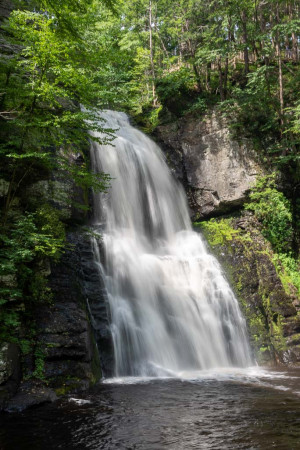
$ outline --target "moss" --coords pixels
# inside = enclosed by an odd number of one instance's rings
[[[90,384],[93,385],[97,382],[102,378],[102,374],[101,365],[98,348],[93,334],[91,330],[92,350],[92,357],[91,366],[92,372],[90,380]]]
[[[266,323],[266,319],[262,312],[258,310],[253,309],[249,308],[242,308],[244,314],[248,325],[248,329],[251,343],[253,349],[257,360],[261,364],[267,362],[266,359],[267,356],[272,354],[273,352],[267,325]]]
[[[284,351],[287,350],[287,344],[285,339],[283,335],[283,331],[282,324],[283,318],[280,316],[277,321],[272,320],[272,327],[271,331],[272,343],[275,349],[276,353],[279,353]]]
[[[273,260],[274,254],[269,244],[264,238],[258,229],[253,217],[245,216],[233,218],[212,219],[206,222],[195,223],[196,229],[200,229],[207,241],[212,251],[219,260],[238,299],[247,323],[252,349],[259,364],[268,364],[284,360],[283,356],[292,341],[288,343],[284,333],[285,325],[285,316],[292,314],[292,298],[287,296],[287,289],[277,270],[275,270]]]
[[[276,355],[283,351],[287,349],[286,341],[283,335],[283,329],[282,325],[283,319],[282,315],[273,312],[271,306],[269,297],[267,298],[265,308],[268,313],[269,330],[271,343],[274,349]]]
[[[60,344],[58,343],[47,343],[45,344],[47,348],[59,348],[60,346]]]
[[[281,281],[285,291],[287,295],[300,294],[300,281],[299,262],[290,255],[278,254],[273,254],[272,261],[275,267],[277,274]]]
[[[263,353],[269,350],[269,347],[265,347],[264,346],[260,347],[259,351],[262,353]]]
[[[227,244],[228,241],[232,241],[235,236],[240,232],[232,228],[230,219],[222,219],[220,220],[212,219],[207,222],[195,222],[193,226],[199,227],[205,236],[208,241],[210,245],[214,246]]]
[[[248,299],[247,284],[253,269],[251,262],[246,258],[252,253],[252,241],[249,233],[245,233],[241,230],[233,229],[233,219],[212,219],[207,222],[196,223],[195,226],[200,228],[208,242],[213,252],[220,259],[230,283],[238,298],[243,313],[246,319],[251,343],[253,349],[257,360],[262,364],[266,353],[271,351],[271,344],[267,327],[266,319],[260,310],[249,303]],[[244,254],[242,266],[236,268],[232,263],[231,259],[238,250]],[[230,258],[224,257],[228,253],[232,254]],[[262,359],[260,353],[265,353]]]
[[[68,393],[66,388],[64,387],[60,387],[62,388],[55,389],[55,392],[58,397],[66,395]]]
[[[242,282],[241,277],[238,282],[236,284],[236,288],[238,291],[242,291]]]
[[[295,345],[300,344],[300,333],[294,335],[290,338],[289,339],[289,344],[293,344]]]
[[[60,387],[55,389],[55,392],[57,396],[63,396],[69,393],[73,392],[81,387],[81,379],[76,377],[65,377],[65,378],[61,380],[61,385]]]

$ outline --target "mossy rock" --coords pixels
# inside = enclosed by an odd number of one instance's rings
[[[228,217],[195,224],[196,228],[200,230],[206,239],[211,250],[219,260],[240,303],[241,308],[247,322],[251,345],[257,362],[263,365],[271,365],[284,363],[300,365],[300,348],[299,344],[300,322],[300,317],[296,308],[297,300],[283,284],[274,264],[274,255],[270,245],[262,235],[259,229],[259,224],[251,214],[247,213],[240,217]]]

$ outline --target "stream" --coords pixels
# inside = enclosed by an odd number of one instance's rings
[[[300,387],[299,382],[300,370],[270,371],[257,368],[204,371],[195,375],[183,373],[181,379],[161,379],[128,377],[106,380],[88,392],[18,414],[5,414],[0,419],[0,450],[45,450],[60,449],[64,450],[137,449],[153,450],[166,449],[176,450],[205,449],[299,449],[300,441]]]
[[[255,360],[249,344],[246,323],[235,297],[217,260],[209,253],[201,236],[193,231],[183,190],[173,177],[158,146],[145,135],[131,126],[128,117],[123,113],[109,111],[102,114],[109,127],[116,130],[114,145],[107,146],[94,142],[91,147],[92,170],[112,174],[112,185],[108,194],[94,194],[94,226],[105,226],[101,240],[93,239],[93,255],[106,288],[115,362],[114,378],[104,379],[90,390],[17,414],[13,413],[0,416],[0,450],[93,450],[136,449],[140,450],[243,449],[300,449],[300,400],[299,369],[266,370],[253,365]]]

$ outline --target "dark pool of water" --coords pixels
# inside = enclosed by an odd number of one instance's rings
[[[154,449],[188,450],[195,449],[300,449],[300,398],[299,371],[272,377],[205,377],[199,380],[153,380],[132,384],[101,384],[86,394],[73,399],[68,399],[18,414],[5,414],[0,419],[0,449],[4,450],[107,449]],[[78,404],[78,398],[89,403]]]

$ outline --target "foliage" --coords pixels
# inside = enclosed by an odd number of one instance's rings
[[[295,180],[299,173],[299,147],[298,124],[300,76],[299,65],[299,41],[300,25],[298,8],[293,0],[285,2],[238,0],[229,1],[179,0],[175,2],[168,0],[130,0],[119,4],[119,16],[114,17],[114,25],[110,22],[107,26],[120,44],[120,54],[125,55],[127,63],[123,80],[128,89],[126,104],[136,114],[143,114],[147,122],[151,107],[163,106],[163,112],[169,110],[177,118],[187,112],[201,114],[211,104],[219,103],[237,134],[247,134],[256,141],[256,147],[264,160],[289,172]],[[118,68],[124,75],[124,63]]]
[[[262,225],[262,232],[271,244],[274,251],[273,262],[276,268],[278,274],[287,293],[293,294],[293,285],[300,294],[300,281],[299,260],[293,253],[293,239],[296,231],[293,227],[293,222],[291,203],[282,192],[278,191],[276,184],[276,173],[272,174],[258,179],[250,194],[250,201],[245,205],[245,209],[252,210]]]
[[[299,296],[300,294],[300,261],[295,258],[292,254],[280,253],[282,254],[275,254],[273,260],[279,276],[286,291],[290,294],[294,293],[291,288],[293,285],[297,290]]]
[[[2,283],[0,290],[1,298],[0,302],[1,338],[6,339],[16,334],[16,328],[20,325],[21,316],[27,313],[36,302],[42,302],[51,300],[51,293],[42,267],[47,263],[47,258],[58,259],[65,246],[65,232],[63,224],[59,220],[58,211],[48,205],[44,205],[34,213],[28,213],[19,217],[8,233],[1,233],[0,238],[1,245],[0,254],[0,276]]]
[[[97,176],[92,179],[90,174],[73,164],[70,158],[70,154],[84,145],[88,138],[87,129],[103,131],[102,124],[92,106],[99,100],[99,87],[95,80],[97,73],[93,68],[93,52],[69,34],[61,34],[55,23],[55,18],[36,12],[15,10],[11,15],[6,31],[10,34],[12,41],[20,46],[9,65],[5,58],[2,68],[2,83],[4,87],[4,95],[2,100],[3,114],[2,141],[0,149],[5,172],[9,172],[11,185],[6,204],[7,210],[14,198],[14,191],[38,168],[48,169],[64,166],[67,175],[76,181],[81,180],[89,186],[98,181],[105,185],[105,177]],[[75,99],[85,104],[89,109],[80,110],[74,101]],[[91,65],[83,64],[83,58],[89,58]],[[60,152],[52,150],[60,148]]]
[[[187,112],[192,113],[196,113],[200,115],[201,115],[206,112],[208,108],[206,99],[202,97],[199,97],[187,110]]]
[[[218,220],[214,219],[210,219],[212,220],[206,222],[194,223],[195,226],[198,226],[205,232],[209,239],[209,243],[213,246],[222,245],[228,241],[232,241],[235,235],[239,234],[239,231],[232,228],[230,220],[226,219],[222,219]]]
[[[238,134],[247,132],[249,136],[254,136],[262,142],[267,132],[273,131],[273,139],[278,131],[277,99],[270,95],[269,88],[269,84],[275,81],[272,69],[266,66],[262,66],[252,73],[248,75],[247,85],[243,87],[235,86],[232,90],[230,99],[224,101],[221,106],[221,110],[228,116],[233,117],[232,128]]]
[[[42,381],[45,377],[44,372],[44,367],[45,355],[42,348],[39,346],[38,345],[35,349],[34,353],[35,363],[35,369],[32,375],[37,378],[41,379]]]
[[[108,188],[110,177],[106,174],[91,173],[84,153],[90,138],[105,143],[113,138],[112,130],[105,129],[96,111],[112,102],[122,91],[120,87],[114,88],[115,79],[120,82],[122,78],[114,67],[116,53],[112,44],[99,31],[99,23],[112,14],[110,9],[113,2],[109,0],[103,2],[90,0],[72,1],[43,0],[42,2],[19,2],[7,21],[1,25],[1,37],[4,44],[0,57],[0,164],[3,189],[0,200],[1,217],[0,250],[0,323],[0,339],[17,341],[27,350],[32,347],[34,334],[26,340],[22,336],[22,327],[26,321],[31,323],[35,304],[51,301],[51,292],[48,286],[49,262],[57,261],[65,247],[65,227],[60,212],[48,203],[29,204],[22,194],[24,188],[37,181],[49,179],[52,170],[58,170],[61,176],[80,187],[86,192],[90,188],[103,191]],[[42,376],[43,357],[35,350],[36,367],[35,376]],[[94,138],[88,134],[88,130],[100,132],[101,138]],[[74,154],[81,155],[80,164]]]
[[[187,68],[183,67],[178,70],[169,73],[157,80],[156,85],[156,91],[159,101],[178,117],[190,106],[192,99],[192,88],[195,83],[195,77]]]
[[[262,233],[270,242],[276,252],[287,252],[291,250],[293,238],[292,217],[291,207],[290,203],[283,193],[276,189],[276,173],[258,179],[250,194],[250,201],[245,205],[245,209],[252,210],[262,225]]]
[[[296,102],[295,106],[292,108],[287,109],[287,111],[293,114],[294,116],[292,123],[291,131],[296,133],[299,134],[300,134],[300,102]]]

